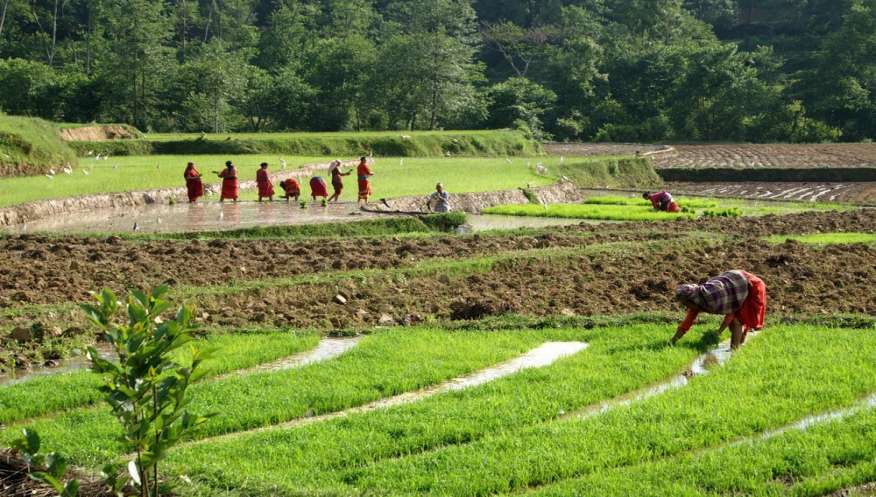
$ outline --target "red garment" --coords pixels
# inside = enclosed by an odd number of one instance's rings
[[[651,201],[652,205],[655,210],[659,210],[668,211],[671,203],[673,202],[672,197],[667,191],[662,191],[648,196],[650,201]]]
[[[231,200],[237,200],[239,196],[239,181],[238,183],[236,168],[233,167],[225,169],[219,173],[219,177],[223,178],[220,200],[230,199]]]
[[[752,329],[757,330],[762,329],[764,325],[767,298],[765,285],[762,279],[748,272],[742,271],[749,283],[749,293],[739,310],[734,313],[725,315],[724,324],[727,325],[738,319],[743,325],[743,330],[747,332]],[[689,309],[685,318],[678,326],[678,331],[685,333],[690,330],[696,319],[700,311],[697,309]]]
[[[186,181],[187,193],[189,201],[194,202],[200,197],[204,195],[204,188],[201,176],[197,169],[193,165],[187,167],[184,173],[184,177]]]
[[[310,179],[311,197],[328,197],[327,186],[323,178],[317,176]]]
[[[675,201],[671,201],[666,210],[671,213],[676,213],[681,212],[681,208]]]
[[[263,169],[259,169],[257,172],[257,176],[256,180],[258,188],[259,197],[272,197],[274,194],[274,188],[267,170]]]
[[[367,200],[368,196],[372,195],[371,185],[369,179],[373,174],[365,161],[363,161],[358,165],[357,170],[359,193],[359,199]]]
[[[294,178],[290,178],[280,183],[281,189],[282,187],[287,196],[291,197],[300,195],[300,185],[298,181]]]

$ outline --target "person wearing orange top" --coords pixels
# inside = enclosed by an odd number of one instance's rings
[[[239,185],[236,168],[231,161],[226,161],[226,167],[223,171],[215,173],[223,180],[222,183],[220,198],[220,202],[222,202],[226,199],[230,199],[237,203],[239,195]]]
[[[184,179],[186,180],[187,194],[190,203],[195,203],[198,198],[204,195],[204,188],[201,175],[193,162],[189,162],[184,173]]]
[[[283,189],[285,194],[283,198],[284,198],[288,201],[293,200],[297,202],[299,198],[300,194],[300,185],[296,178],[288,178],[280,183],[281,188]]]
[[[262,202],[262,198],[267,198],[273,202],[274,190],[268,171],[268,163],[262,162],[256,176],[256,181],[258,189],[259,202]]]
[[[327,199],[330,202],[334,201],[338,202],[344,188],[342,176],[350,176],[352,169],[344,174],[341,170],[341,166],[342,164],[340,160],[333,160],[329,167],[333,189],[333,195]]]
[[[368,166],[367,157],[361,157],[360,162],[357,168],[358,186],[359,190],[358,195],[358,201],[363,202],[367,204],[368,198],[372,193],[370,181],[370,177],[374,175]]]
[[[652,194],[648,192],[642,194],[643,199],[649,200],[655,210],[663,211],[672,213],[676,213],[681,211],[680,207],[673,199],[672,195],[667,190]]]
[[[702,285],[688,284],[679,286],[676,291],[676,299],[688,309],[687,315],[672,338],[670,343],[674,344],[690,330],[700,312],[726,315],[718,331],[718,335],[729,327],[731,331],[731,348],[735,349],[743,344],[749,331],[763,329],[767,299],[765,282],[758,277],[743,270],[732,270],[712,278]]]

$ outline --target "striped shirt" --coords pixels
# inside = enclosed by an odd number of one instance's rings
[[[701,285],[699,290],[695,295],[693,299],[700,308],[706,312],[716,314],[730,314],[739,310],[742,306],[749,293],[749,286],[748,279],[743,271],[733,270],[721,274],[708,280],[705,284]]]

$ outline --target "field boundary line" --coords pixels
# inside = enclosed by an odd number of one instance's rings
[[[315,348],[297,353],[268,362],[259,364],[251,367],[228,372],[208,379],[208,381],[219,381],[227,379],[261,373],[281,372],[335,359],[355,347],[361,340],[363,336],[353,337],[323,337]]]

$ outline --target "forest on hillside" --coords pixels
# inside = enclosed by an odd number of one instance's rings
[[[125,122],[148,131],[225,131],[521,128],[540,138],[565,140],[637,141],[859,141],[876,137],[876,0],[0,0],[0,111],[70,122]]]

